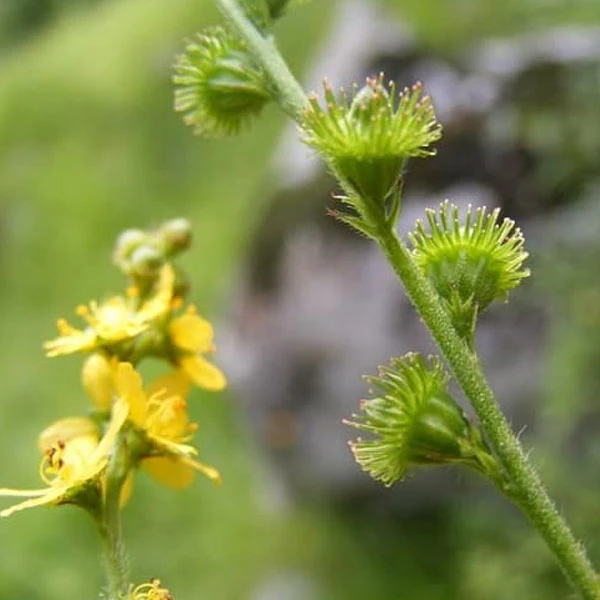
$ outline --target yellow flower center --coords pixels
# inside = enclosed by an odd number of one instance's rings
[[[124,298],[116,296],[99,305],[96,301],[90,302],[89,306],[82,305],[78,306],[76,311],[101,338],[111,339],[117,337],[125,337],[131,335],[135,335],[141,331],[141,325],[135,313],[133,305],[127,302]]]
[[[197,429],[197,424],[190,423],[187,412],[187,404],[185,400],[178,396],[165,397],[166,390],[161,390],[150,397],[148,401],[148,411],[145,428],[150,436],[164,439],[178,443],[183,443],[189,441]]]
[[[98,444],[97,438],[91,434],[75,438],[66,443],[62,439],[55,442],[45,452],[41,462],[39,471],[41,479],[49,486],[64,485],[83,479],[90,468],[90,461]]]

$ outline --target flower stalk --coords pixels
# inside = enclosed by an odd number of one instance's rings
[[[529,463],[520,443],[512,431],[497,403],[476,355],[459,335],[433,287],[413,259],[409,250],[388,225],[384,224],[379,231],[378,242],[388,261],[404,286],[406,293],[447,360],[461,388],[471,403],[492,446],[508,474],[511,484],[510,499],[517,504],[541,534],[556,557],[563,571],[572,584],[586,600],[600,600],[600,580],[592,565],[582,544],[576,538],[550,498],[536,471]]]
[[[409,250],[397,236],[394,222],[381,211],[370,211],[365,233],[376,240],[405,288],[406,293],[443,353],[463,391],[471,403],[496,455],[507,473],[511,486],[503,491],[518,505],[544,538],[570,582],[585,600],[600,600],[600,579],[591,564],[583,546],[576,538],[548,495],[536,471],[529,463],[522,447],[499,408],[477,358],[468,343],[459,335],[439,295],[415,261]],[[301,111],[307,106],[307,98],[270,39],[266,39],[246,16],[236,0],[214,0],[236,31],[244,40],[256,60],[269,75],[285,111],[302,125]],[[356,191],[345,189],[349,196]]]
[[[129,584],[127,559],[122,536],[121,513],[121,493],[127,476],[126,451],[122,437],[118,438],[107,469],[105,498],[104,509],[100,526],[100,531],[103,542],[104,557],[109,600],[119,600],[127,591]]]
[[[277,49],[272,36],[265,37],[256,27],[248,17],[246,13],[236,0],[215,0],[215,3],[230,24],[232,28],[245,42],[248,50],[254,57],[259,65],[263,67],[274,87],[277,94],[277,99],[282,109],[291,117],[296,119],[301,111],[306,107],[308,100],[302,88],[291,72]]]

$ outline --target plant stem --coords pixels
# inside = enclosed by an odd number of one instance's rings
[[[246,43],[249,50],[270,77],[278,96],[278,100],[283,110],[290,116],[295,119],[307,104],[308,100],[303,90],[289,69],[285,61],[280,54],[271,36],[265,37],[250,20],[243,9],[236,0],[213,0],[233,28]]]
[[[586,600],[600,600],[600,580],[593,568],[581,543],[577,540],[549,497],[537,473],[529,463],[522,448],[497,404],[493,393],[482,371],[478,358],[456,332],[448,315],[442,306],[437,294],[413,259],[409,251],[392,229],[382,226],[379,231],[379,243],[383,251],[405,288],[407,294],[446,358],[459,384],[471,403],[492,445],[508,474],[514,491],[511,498],[522,510],[541,534],[555,555],[568,579]]]
[[[120,600],[127,591],[128,583],[128,572],[126,555],[122,539],[120,500],[121,492],[125,477],[123,466],[123,451],[121,442],[117,442],[115,452],[111,458],[107,469],[106,490],[102,524],[101,529],[104,546],[105,562],[109,596],[107,600]]]
[[[541,534],[556,557],[565,575],[585,600],[600,600],[600,580],[593,568],[581,543],[577,540],[549,497],[537,473],[529,463],[522,448],[497,404],[493,393],[483,373],[477,357],[457,333],[437,294],[389,223],[379,221],[376,236],[383,251],[404,286],[408,296],[443,353],[463,391],[471,403],[495,451],[510,479],[512,492],[509,496],[522,510]],[[267,40],[254,26],[236,0],[214,0],[240,36],[246,41],[249,50],[269,74],[279,94],[282,106],[296,121],[307,100],[305,95],[271,40]]]

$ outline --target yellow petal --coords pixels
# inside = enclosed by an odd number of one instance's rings
[[[130,472],[122,486],[120,494],[119,502],[120,508],[124,508],[128,502],[131,496],[133,489],[133,472]]]
[[[189,379],[185,374],[180,371],[173,371],[162,376],[154,380],[146,389],[146,394],[148,398],[159,392],[164,391],[165,397],[177,396],[183,399],[185,399],[189,393],[190,385]]]
[[[221,485],[222,481],[221,476],[218,470],[210,466],[193,459],[189,458],[182,458],[181,460],[184,464],[188,465],[196,470],[201,472],[217,485]]]
[[[114,376],[113,370],[110,362],[104,354],[100,353],[94,353],[85,360],[82,370],[81,377],[83,386],[86,392],[99,410],[107,410],[111,407],[115,393]]]
[[[84,437],[93,436],[97,442],[99,435],[98,428],[95,422],[88,418],[84,417],[72,417],[59,420],[55,422],[42,431],[38,439],[38,447],[42,453],[58,442],[68,442],[78,437]]]
[[[129,411],[129,407],[125,400],[119,398],[115,403],[113,407],[111,419],[109,426],[99,443],[95,451],[92,464],[97,463],[107,456],[120,430],[128,416]]]
[[[174,346],[182,350],[201,353],[207,352],[211,350],[214,335],[212,325],[207,321],[192,312],[189,312],[173,320],[169,326],[169,335]]]
[[[226,386],[226,380],[224,374],[215,366],[199,355],[188,355],[180,357],[179,361],[179,365],[186,375],[191,379],[193,383],[202,388],[212,391],[218,391],[223,390]]]
[[[65,489],[61,487],[49,488],[45,490],[43,494],[25,501],[1,511],[0,513],[0,517],[8,517],[14,513],[25,509],[49,504],[53,504],[58,501],[65,492]]]
[[[193,481],[195,474],[194,468],[177,459],[170,457],[151,457],[142,461],[143,468],[154,478],[160,483],[168,487],[175,489],[183,489],[189,486]]]
[[[97,337],[95,333],[92,329],[79,330],[73,327],[65,319],[59,319],[56,326],[59,330],[60,336],[51,341],[45,342],[43,346],[48,357],[53,357],[93,349],[96,345]]]
[[[0,488],[0,496],[21,497],[28,497],[26,498],[37,497],[45,494],[48,492],[48,488],[39,489],[35,490],[21,490],[6,488]]]
[[[150,299],[143,303],[138,312],[138,318],[145,322],[152,321],[161,316],[170,310],[175,279],[175,273],[173,267],[169,264],[165,264],[161,269],[158,280],[156,284],[156,293]]]
[[[115,385],[118,396],[124,400],[129,407],[129,416],[136,425],[142,427],[147,416],[147,401],[143,389],[141,376],[135,370],[130,363],[120,363],[117,368],[115,379]]]

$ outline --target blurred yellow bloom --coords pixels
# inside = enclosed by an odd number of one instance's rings
[[[179,367],[193,383],[202,388],[218,392],[226,387],[226,379],[222,372],[201,355],[215,351],[213,342],[214,332],[211,324],[197,314],[196,309],[192,304],[184,314],[172,320],[168,326],[168,334],[170,342],[175,351],[176,361]]]
[[[109,410],[112,405],[115,396],[114,381],[114,369],[116,365],[116,360],[109,360],[105,354],[101,352],[95,352],[85,359],[82,369],[81,378],[84,389],[97,408],[102,411]]]
[[[84,329],[78,329],[69,324],[65,319],[58,319],[57,326],[60,336],[44,344],[47,356],[51,357],[73,353],[87,351],[133,338],[147,329],[153,321],[167,313],[171,306],[175,275],[172,267],[167,264],[161,270],[156,286],[156,293],[137,308],[137,297],[131,293],[127,298],[115,296],[100,304],[95,301],[90,302],[88,306],[81,305],[76,309],[77,314],[86,321],[88,326]]]
[[[117,402],[114,407],[111,422],[103,438],[99,442],[97,433],[93,433],[89,425],[78,419],[66,419],[58,422],[45,431],[40,438],[40,444],[51,443],[46,447],[40,466],[40,477],[49,487],[33,490],[0,489],[0,496],[25,497],[29,499],[0,512],[2,518],[24,509],[44,505],[58,505],[76,500],[77,495],[91,484],[100,483],[100,477],[106,466],[112,446],[127,416],[128,408],[124,402]],[[60,438],[63,433],[66,439]]]
[[[172,594],[168,589],[160,587],[160,580],[154,579],[152,582],[139,585],[133,590],[130,596],[131,600],[174,600]]]
[[[186,443],[191,439],[197,428],[196,424],[189,421],[186,402],[182,394],[187,388],[187,383],[184,377],[177,373],[160,379],[144,391],[140,376],[129,363],[120,363],[116,369],[115,386],[119,398],[129,406],[129,417],[136,427],[143,431],[149,442],[149,451],[142,459],[142,466],[158,481],[172,488],[181,489],[190,485],[197,470],[218,484],[222,481],[217,470],[194,459],[198,451]]]

